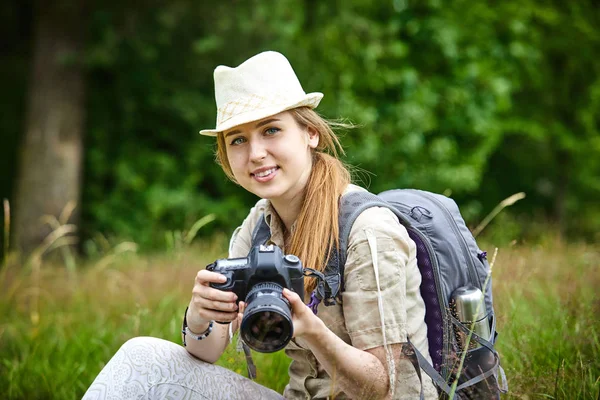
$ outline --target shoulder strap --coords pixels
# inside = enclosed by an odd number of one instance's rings
[[[334,249],[332,256],[328,261],[327,270],[339,273],[343,283],[344,268],[347,257],[347,250],[350,232],[355,221],[362,212],[369,208],[376,207],[384,207],[390,209],[398,218],[401,223],[408,229],[411,225],[409,221],[394,207],[373,193],[358,191],[356,192],[351,192],[342,196],[340,200],[339,213],[339,249]]]

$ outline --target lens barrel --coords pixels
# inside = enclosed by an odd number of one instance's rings
[[[248,346],[256,351],[265,353],[274,352],[283,349],[291,339],[293,335],[293,327],[290,304],[282,295],[283,287],[273,282],[262,282],[255,285],[248,294],[246,298],[246,309],[243,316],[240,330],[243,340]]]

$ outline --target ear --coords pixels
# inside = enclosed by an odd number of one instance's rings
[[[313,149],[317,148],[318,145],[320,140],[320,136],[316,129],[312,127],[307,127],[308,143],[309,147]]]

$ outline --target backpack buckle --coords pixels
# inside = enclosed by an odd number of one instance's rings
[[[432,213],[427,209],[421,206],[414,206],[411,210],[410,212],[410,216],[417,221],[420,221],[422,217],[424,217],[430,219],[432,218]]]

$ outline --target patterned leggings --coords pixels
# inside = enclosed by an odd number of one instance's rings
[[[277,393],[225,368],[201,361],[192,356],[181,346],[165,340],[149,337],[138,337],[127,341],[118,351],[98,375],[84,396],[82,400],[123,400],[128,399],[143,400],[158,399],[181,400],[204,400],[227,399],[239,400],[254,399],[280,400],[284,398]]]

